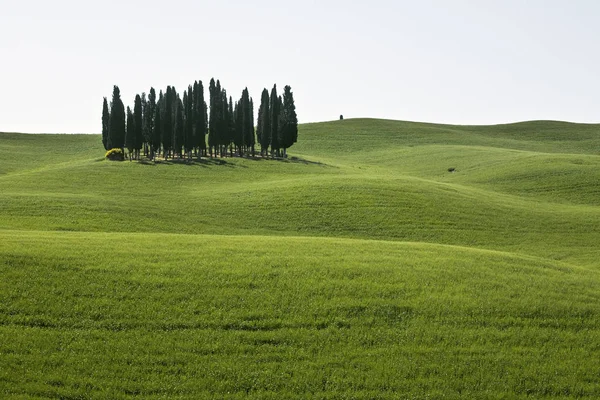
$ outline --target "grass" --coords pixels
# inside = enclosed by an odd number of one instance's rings
[[[600,287],[599,126],[542,121],[487,127],[452,126],[376,120],[348,120],[304,125],[287,161],[232,159],[186,163],[118,163],[105,161],[98,135],[0,135],[0,396],[6,398],[591,398],[600,397]]]

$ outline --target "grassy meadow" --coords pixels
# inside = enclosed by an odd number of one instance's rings
[[[0,399],[251,398],[393,399],[514,398],[600,398],[600,125],[542,121],[492,126],[455,126],[366,119],[300,125],[299,142],[290,149],[288,160],[229,158],[192,162],[106,162],[99,135],[31,135],[0,133]]]

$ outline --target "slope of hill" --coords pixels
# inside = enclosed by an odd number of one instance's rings
[[[0,392],[5,397],[164,397],[347,398],[524,397],[600,397],[600,248],[600,126],[543,121],[493,126],[455,126],[365,119],[301,125],[298,144],[290,149],[288,160],[217,159],[198,162],[118,163],[103,161],[103,150],[98,135],[0,135],[0,365]]]

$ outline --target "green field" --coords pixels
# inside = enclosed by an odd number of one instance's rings
[[[542,121],[493,126],[455,126],[364,119],[300,125],[299,142],[288,151],[288,160],[226,158],[193,162],[106,162],[99,135],[27,135],[0,132],[0,398],[126,399],[131,398],[381,399],[494,398],[600,398],[600,125]]]

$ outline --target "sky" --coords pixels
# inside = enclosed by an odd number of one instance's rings
[[[463,0],[277,1],[267,0],[241,1],[170,0],[166,1],[0,0],[0,131],[52,133],[100,133],[103,97],[111,97],[113,85],[119,85],[124,103],[133,107],[135,94],[174,85],[180,93],[196,80],[203,80],[208,101],[208,82],[214,76],[235,100],[247,86],[258,110],[262,88],[291,86],[300,123],[349,118],[367,117],[456,124],[491,124],[543,119],[589,122],[600,122],[600,0]]]

